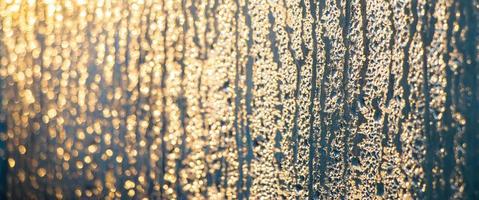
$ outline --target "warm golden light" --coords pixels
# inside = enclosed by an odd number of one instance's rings
[[[0,0],[0,149],[0,155],[6,168],[6,186],[0,181],[0,193],[9,199],[304,199],[458,199],[479,197],[479,146],[478,32],[479,6],[477,1],[445,0],[438,1],[416,0],[223,0],[143,0],[64,0]]]

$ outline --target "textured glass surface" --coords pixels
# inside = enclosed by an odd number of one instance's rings
[[[479,0],[129,0],[0,0],[0,199],[399,199],[479,199]]]

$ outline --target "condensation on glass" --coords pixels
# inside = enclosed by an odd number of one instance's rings
[[[370,199],[479,198],[479,101],[478,34],[479,4],[477,0],[237,0],[164,0],[34,1],[0,0],[0,76],[1,94],[0,155],[7,168],[3,190],[8,199],[77,199],[81,198],[120,199],[306,199]]]

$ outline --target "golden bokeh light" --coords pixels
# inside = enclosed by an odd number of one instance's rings
[[[458,199],[479,197],[479,98],[478,37],[479,2],[470,0],[318,0],[142,0],[0,0],[0,149],[0,156],[5,162],[6,186],[0,189],[8,199],[315,199]]]

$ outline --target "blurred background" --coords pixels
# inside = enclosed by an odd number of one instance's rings
[[[326,199],[479,199],[479,103],[478,32],[479,2],[475,0],[267,0],[141,0],[77,0],[0,0],[0,199]]]

